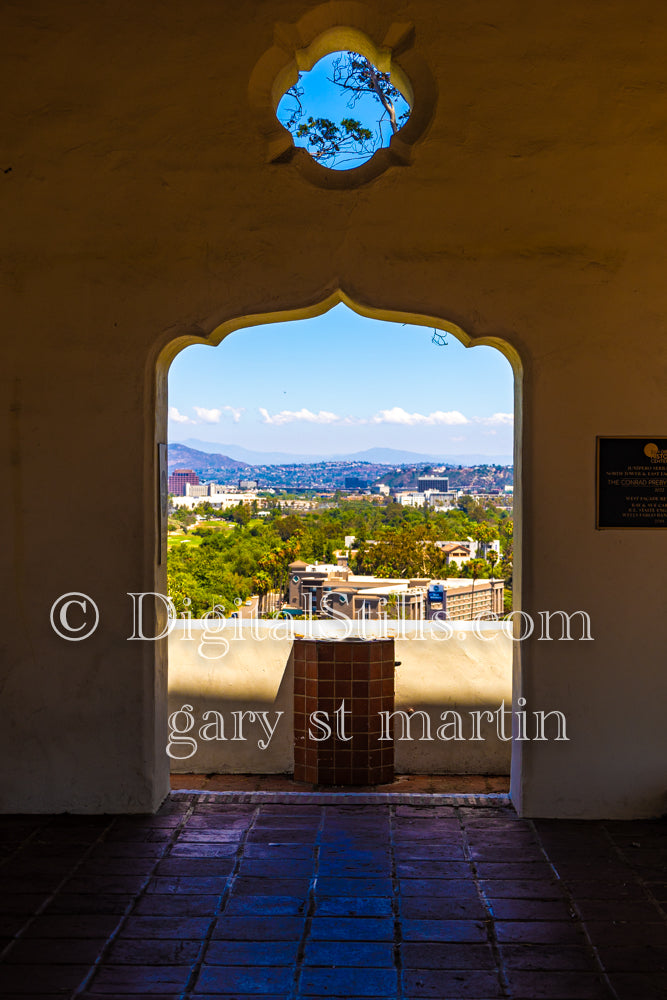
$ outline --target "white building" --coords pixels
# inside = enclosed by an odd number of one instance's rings
[[[185,496],[198,497],[206,497],[233,492],[237,492],[235,488],[226,486],[212,482],[195,485],[190,483],[185,484]]]
[[[399,504],[416,508],[422,508],[427,505],[431,508],[444,507],[450,507],[455,505],[457,496],[456,491],[449,491],[445,492],[433,489],[424,491],[398,491],[395,495],[395,499]]]
[[[256,500],[260,506],[264,501],[254,492],[242,492],[228,493],[216,492],[215,494],[202,496],[200,495],[173,496],[172,503],[174,507],[183,507],[192,511],[198,504],[206,502],[210,504],[213,508],[226,509],[236,506],[240,503],[251,503]]]
[[[425,494],[415,491],[400,491],[395,494],[395,501],[401,505],[416,508],[423,508],[427,502]]]

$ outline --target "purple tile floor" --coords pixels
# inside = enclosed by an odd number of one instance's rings
[[[160,1000],[225,997],[229,1000],[309,1000],[355,998],[458,1000],[654,1000],[667,998],[667,821],[609,822],[529,821],[518,819],[504,795],[433,797],[274,794],[257,795],[174,792],[155,817],[0,816],[0,996],[5,1000],[156,998]]]

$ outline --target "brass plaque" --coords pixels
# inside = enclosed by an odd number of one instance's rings
[[[667,527],[667,438],[627,436],[623,437],[597,437],[597,470],[596,529],[651,529]]]

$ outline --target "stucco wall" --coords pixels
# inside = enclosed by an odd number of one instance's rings
[[[284,773],[293,771],[293,668],[291,655],[295,634],[303,629],[303,622],[244,622],[236,626],[229,621],[219,634],[203,621],[189,623],[177,622],[169,638],[169,714],[186,711],[173,719],[167,734],[173,736],[171,771],[183,773]],[[425,733],[423,716],[411,723],[409,733],[403,733],[400,721],[396,722],[395,766],[398,773],[509,774],[512,744],[499,738],[497,721],[484,719],[475,729],[469,711],[497,711],[502,704],[511,712],[512,639],[499,628],[461,626],[447,634],[425,622],[421,628],[405,622],[402,638],[395,639],[395,708],[409,713],[427,712],[431,728]],[[438,739],[438,729],[446,722],[456,722],[456,716],[440,717],[449,710],[460,714],[462,722],[460,734],[450,726]],[[267,713],[264,723],[244,717],[241,731],[237,712]],[[335,628],[313,623],[317,635],[336,634]],[[505,715],[505,736],[512,734],[512,718]],[[213,713],[222,715],[222,730]]]
[[[517,370],[517,569],[514,586],[526,611],[584,608],[591,614],[595,642],[523,642],[515,666],[515,694],[567,710],[573,738],[565,747],[532,743],[515,750],[512,791],[518,808],[528,815],[627,816],[665,811],[664,572],[667,536],[661,531],[596,532],[594,525],[595,435],[665,434],[667,284],[665,275],[667,112],[664,86],[667,8],[660,0],[543,3],[464,0],[456,4],[394,0],[336,7],[342,21],[360,20],[379,46],[394,23],[413,22],[414,39],[399,60],[428,68],[433,116],[406,159],[360,188],[328,190],[311,182],[294,163],[272,163],[249,85],[255,66],[300,17],[319,6],[306,0],[243,4],[166,0],[157,7],[121,0],[26,0],[3,8],[0,64],[5,110],[2,125],[3,256],[2,479],[8,537],[0,552],[5,626],[2,631],[2,808],[9,811],[153,809],[166,792],[166,643],[127,642],[132,623],[127,591],[165,590],[164,568],[156,565],[156,442],[166,440],[166,368],[171,355],[194,338],[217,340],[249,317],[307,314],[341,288],[368,314],[454,323],[468,342],[499,342]],[[58,639],[49,626],[49,609],[57,594],[81,590],[99,602],[101,623],[92,639],[77,643]],[[51,487],[48,507],[39,488]]]

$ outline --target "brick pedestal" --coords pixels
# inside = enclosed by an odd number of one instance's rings
[[[394,741],[380,741],[381,719],[378,713],[394,711],[394,639],[370,640],[297,640],[294,644],[294,688],[295,780],[319,784],[356,785],[384,784],[394,779]],[[332,734],[325,738],[325,730],[310,717],[316,712],[331,726]],[[341,720],[341,706],[344,702],[344,714]]]

